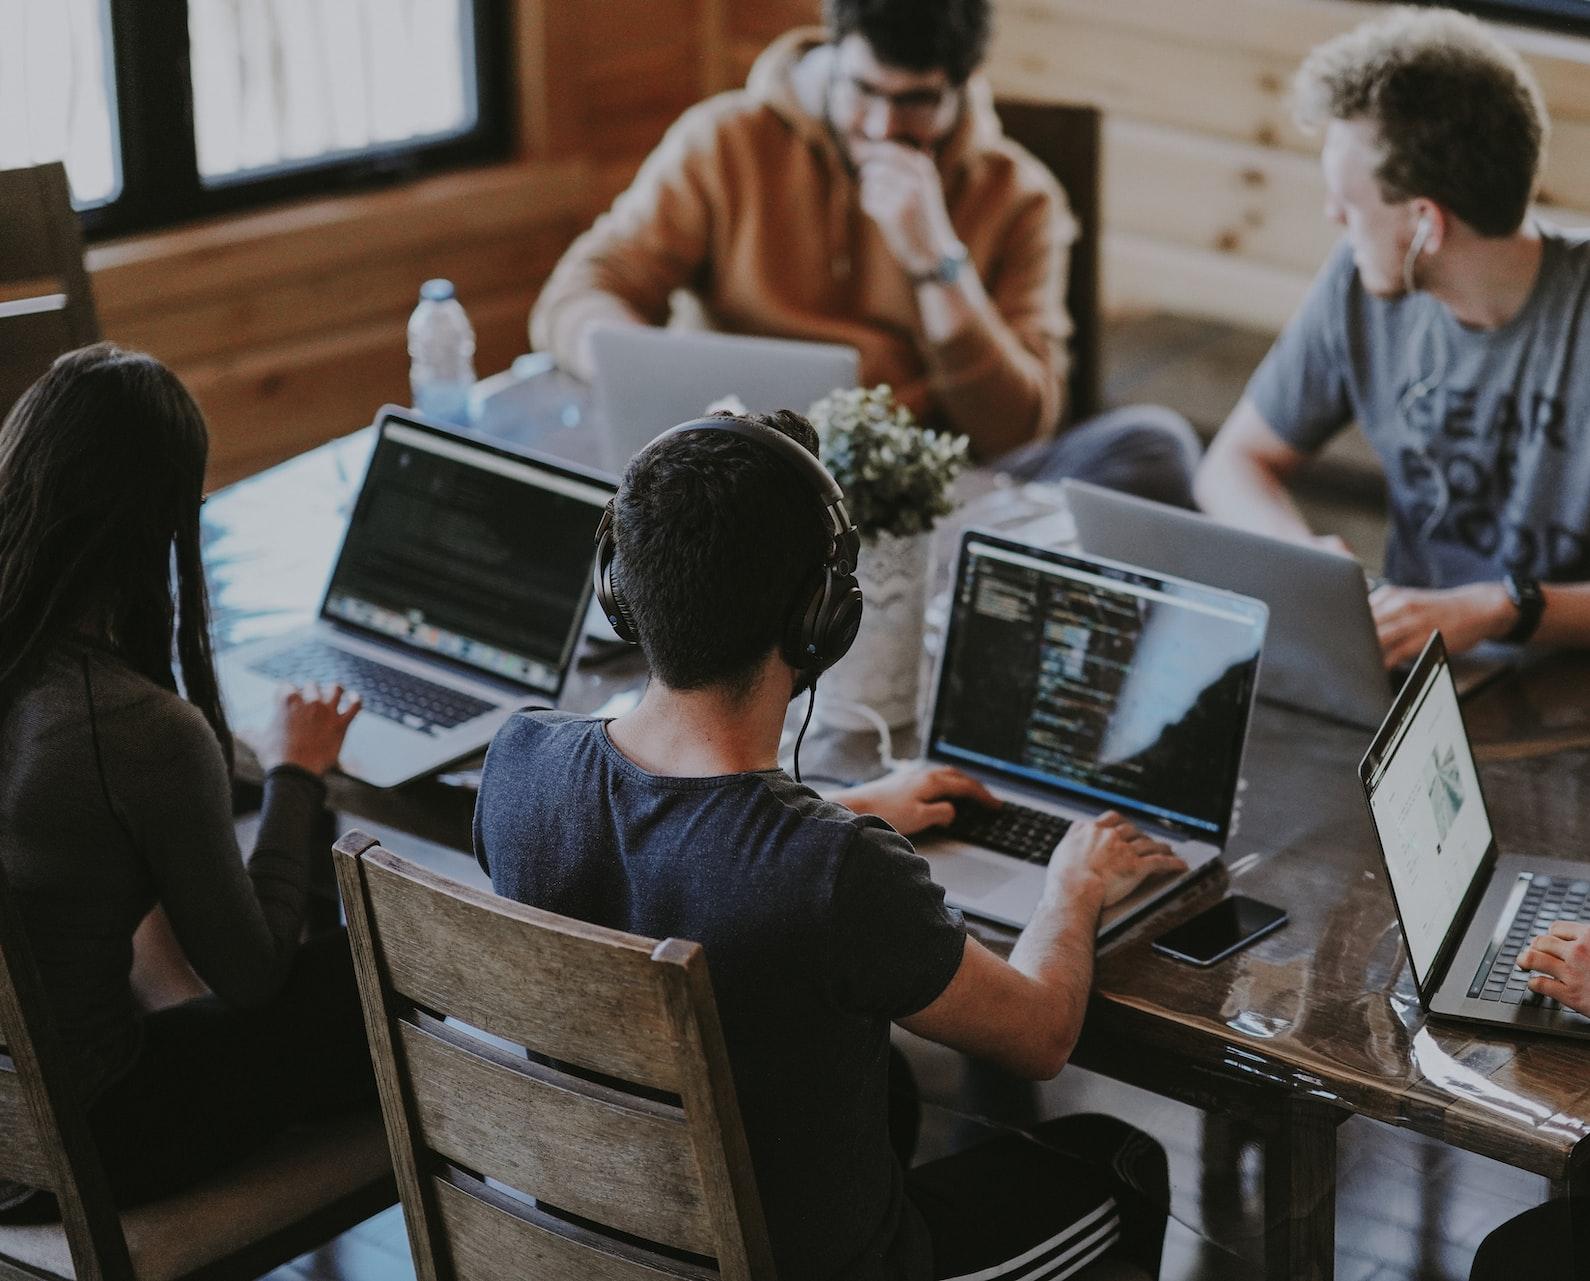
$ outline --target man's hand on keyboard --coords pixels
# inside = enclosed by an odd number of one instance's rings
[[[362,707],[358,695],[346,692],[340,684],[327,687],[311,685],[301,689],[291,688],[284,691],[273,719],[253,746],[266,772],[278,765],[292,764],[321,777],[335,767],[349,726]]]
[[[950,823],[955,817],[955,801],[998,808],[1000,801],[979,781],[952,767],[908,766],[896,770],[880,779],[832,794],[829,798],[856,812],[881,817],[903,836]]]
[[[1096,879],[1103,891],[1103,907],[1109,907],[1130,895],[1142,882],[1152,876],[1186,870],[1186,863],[1163,842],[1149,837],[1113,810],[1094,820],[1075,823],[1057,845],[1048,865],[1049,891],[1069,895],[1090,879]]]
[[[1521,970],[1536,971],[1527,985],[1533,990],[1583,1014],[1590,1015],[1590,926],[1577,922],[1559,921],[1553,924],[1549,933],[1535,938],[1516,963]]]

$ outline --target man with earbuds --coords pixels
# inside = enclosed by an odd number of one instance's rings
[[[530,318],[531,342],[581,378],[591,377],[590,335],[600,325],[664,324],[679,291],[688,292],[711,327],[739,334],[844,344],[857,348],[864,384],[886,383],[924,421],[969,435],[973,454],[1025,480],[1075,476],[1188,507],[1199,444],[1185,420],[1161,406],[1126,406],[1078,423],[1065,400],[1071,319],[1064,305],[1070,249],[1077,230],[1064,193],[1048,169],[1003,134],[988,82],[977,73],[992,29],[991,0],[824,0],[825,27],[789,31],[758,57],[744,89],[716,95],[686,111],[609,210],[572,245],[543,289]]]
[[[552,711],[518,713],[499,733],[487,757],[475,820],[475,851],[500,894],[547,910],[647,936],[692,939],[704,947],[778,1275],[808,1279],[1058,1276],[1114,1248],[1157,1273],[1168,1193],[1165,1155],[1146,1137],[1106,1117],[1067,1117],[906,1171],[913,1125],[891,1127],[890,1023],[1039,1079],[1058,1073],[1075,1043],[1087,1003],[1099,912],[1152,874],[1184,865],[1115,814],[1073,827],[1051,856],[1046,894],[1007,962],[973,941],[903,834],[947,820],[951,803],[993,803],[981,786],[953,770],[911,771],[824,800],[779,768],[778,748],[790,701],[848,649],[863,607],[853,576],[859,541],[805,419],[787,412],[759,417],[712,416],[667,431],[633,459],[599,532],[598,596],[617,630],[644,650],[652,678],[638,706],[611,722]]]
[[[1456,653],[1488,640],[1590,645],[1590,354],[1590,236],[1550,228],[1530,215],[1548,126],[1540,91],[1522,61],[1473,19],[1433,9],[1395,11],[1317,47],[1304,63],[1295,83],[1300,121],[1323,132],[1326,215],[1346,233],[1213,443],[1196,477],[1197,500],[1214,517],[1276,536],[1307,541],[1312,534],[1287,493],[1288,480],[1333,436],[1356,420],[1383,462],[1392,514],[1384,577],[1371,602],[1386,664],[1396,667],[1414,659],[1434,628]]]

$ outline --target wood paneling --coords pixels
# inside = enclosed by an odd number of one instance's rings
[[[538,287],[589,213],[587,166],[579,161],[512,165],[438,178],[397,191],[317,202],[96,247],[89,254],[107,337],[150,352],[172,365],[194,393],[212,426],[210,484],[223,484],[367,422],[380,403],[407,401],[406,320],[421,280],[440,275],[454,280],[477,332],[477,370],[495,372],[527,348],[526,317]]]
[[[1160,311],[1227,322],[1236,325],[1278,331],[1297,307],[1310,277],[1215,250],[1197,249],[1133,233],[1109,231],[1102,237],[1106,309],[1118,314]]]
[[[1039,99],[1094,102],[1106,111],[1105,298],[1109,309],[1159,308],[1273,329],[1289,315],[1336,236],[1321,216],[1325,191],[1317,169],[1317,142],[1297,129],[1287,99],[1295,69],[1312,46],[1374,15],[1374,7],[1343,0],[1139,0],[1006,0],[998,5],[989,73],[1000,93]],[[1590,222],[1590,40],[1500,26],[1496,30],[1523,53],[1542,83],[1554,124],[1541,196],[1549,216],[1570,224]]]

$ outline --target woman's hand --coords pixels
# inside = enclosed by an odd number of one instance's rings
[[[312,685],[301,689],[290,689],[284,692],[272,720],[259,739],[256,753],[265,772],[282,764],[294,765],[321,777],[335,767],[349,726],[363,704],[357,695],[346,693],[340,684],[327,689]]]

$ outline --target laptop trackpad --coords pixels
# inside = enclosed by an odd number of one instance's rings
[[[939,836],[919,842],[916,851],[928,861],[933,879],[946,888],[951,899],[962,904],[981,901],[1013,885],[1041,888],[1044,870],[1042,866],[951,838]]]
[[[991,861],[964,854],[956,859],[953,880],[954,895],[963,899],[980,900],[1016,880],[1019,874],[1031,875],[1030,871],[1011,860],[1006,860],[1009,866],[1001,866]]]

